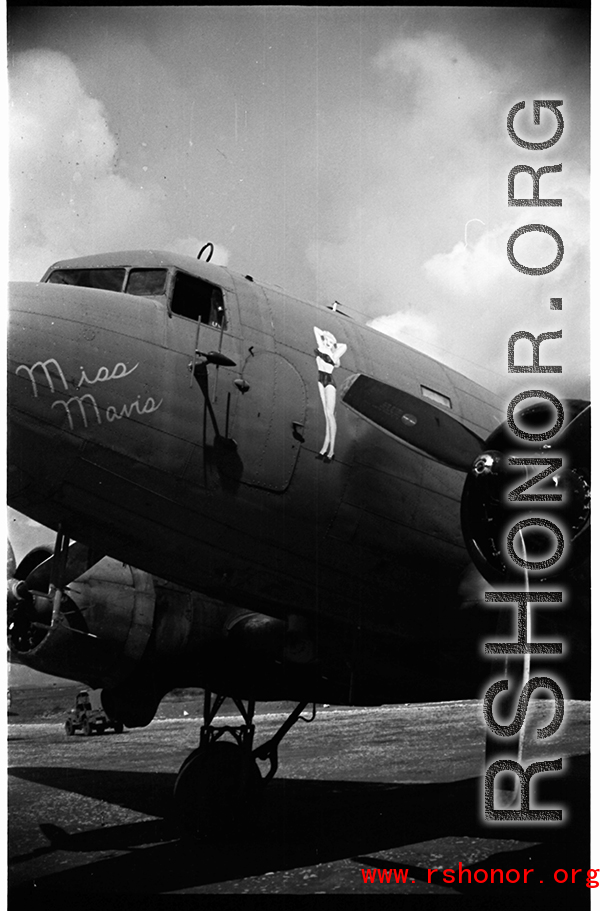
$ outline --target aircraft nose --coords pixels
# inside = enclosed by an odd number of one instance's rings
[[[104,322],[104,315],[119,308],[122,296],[113,292],[102,292],[97,289],[54,283],[32,282],[10,282],[8,286],[8,295],[10,326],[28,318],[36,318],[41,321],[45,319],[68,319],[80,323],[95,324]]]
[[[122,296],[115,293],[68,285],[45,283],[9,282],[8,366],[7,390],[8,400],[8,492],[10,505],[23,512],[27,503],[53,496],[75,461],[83,440],[71,430],[81,430],[70,413],[68,403],[73,400],[75,408],[82,411],[82,427],[93,422],[97,407],[89,394],[84,401],[84,409],[79,409],[78,400],[82,366],[99,360],[109,345],[108,336],[117,324],[122,307]]]
[[[68,334],[66,321],[78,320],[79,302],[71,296],[70,302],[63,286],[42,283],[10,282],[8,288],[9,321],[8,326],[8,359],[9,379],[16,376],[22,379],[25,368],[39,361],[43,363],[52,358],[57,359],[64,345],[64,337]],[[39,396],[39,389],[33,389],[35,399]]]
[[[9,411],[30,411],[33,406],[57,391],[67,392],[67,378],[61,363],[67,335],[67,314],[60,286],[37,283],[9,283],[8,295],[9,311],[8,338],[8,395]]]
[[[64,296],[64,287],[60,285],[36,282],[8,282],[8,293],[9,313],[36,313],[43,315],[53,304],[57,304]]]
[[[8,376],[9,505],[25,513],[24,502],[42,504],[59,493],[61,484],[68,482],[84,446],[94,446],[152,451],[150,421],[139,422],[140,417],[154,414],[162,404],[160,389],[165,311],[164,305],[149,299],[106,290],[63,284],[18,282],[9,285]],[[134,419],[125,427],[126,417]]]
[[[86,358],[95,359],[115,347],[115,340],[122,336],[141,337],[154,322],[150,315],[155,312],[155,304],[146,299],[129,298],[125,309],[122,295],[115,292],[63,284],[47,283],[9,282],[9,329],[8,333],[9,379],[16,380],[11,385],[13,394],[18,395],[18,389],[22,387],[22,394],[38,399],[46,393],[67,392],[69,387],[71,395],[78,388],[82,365]],[[123,319],[125,310],[129,321]],[[46,382],[39,381],[40,374]]]
[[[48,496],[59,482],[59,474],[49,457],[50,445],[56,435],[56,413],[51,407],[54,394],[67,392],[67,378],[64,365],[61,311],[62,306],[57,293],[58,287],[39,283],[11,282],[8,288],[9,319],[7,344],[8,452],[7,490],[9,505],[24,512],[28,501],[35,490],[35,497]],[[65,458],[66,469],[70,460]]]

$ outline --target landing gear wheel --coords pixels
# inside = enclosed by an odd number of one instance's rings
[[[65,723],[65,732],[67,736],[73,736],[74,734],[74,730],[72,722],[68,719]]]
[[[204,835],[213,837],[226,834],[230,836],[243,829],[245,822],[253,819],[252,810],[262,782],[261,774],[249,750],[230,741],[218,741],[197,749],[188,756],[178,774],[174,789],[175,808],[180,822],[189,833],[197,837]]]
[[[87,720],[86,719],[83,723],[83,727],[82,728],[84,736],[91,736],[92,732],[92,727],[89,721]]]

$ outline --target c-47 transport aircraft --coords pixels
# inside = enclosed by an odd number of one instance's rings
[[[507,457],[563,455],[563,466],[536,487],[564,494],[559,512],[566,535],[568,605],[535,608],[536,634],[569,642],[560,671],[571,695],[586,697],[589,684],[589,403],[566,400],[564,427],[547,445],[522,443],[506,430],[506,406],[493,393],[431,358],[350,318],[342,309],[317,306],[203,260],[157,251],[130,251],[82,257],[54,264],[39,283],[16,283],[10,288],[8,501],[13,508],[58,532],[53,555],[39,548],[9,568],[9,641],[13,658],[36,669],[103,688],[103,703],[110,716],[130,727],[149,724],[163,696],[174,687],[203,687],[206,694],[200,744],[181,769],[175,791],[188,815],[200,818],[215,795],[236,805],[261,779],[255,759],[270,759],[268,778],[277,770],[277,744],[310,702],[363,705],[478,697],[489,670],[480,643],[494,636],[500,611],[484,603],[484,589],[523,586],[510,572],[503,544],[508,526],[532,513],[532,504],[508,502],[507,494],[533,474],[507,465]],[[255,700],[292,700],[298,704],[274,739],[253,746]],[[555,422],[544,403],[523,409],[518,423],[541,430]],[[225,696],[234,698],[245,722],[233,728],[214,723]],[[524,543],[530,558],[548,545],[533,530]]]

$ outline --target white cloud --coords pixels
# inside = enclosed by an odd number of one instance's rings
[[[432,321],[421,314],[411,311],[397,311],[399,312],[378,317],[368,323],[373,328],[385,334],[398,339],[410,346],[436,357],[440,349],[440,341],[438,329]]]
[[[53,261],[74,256],[125,248],[146,247],[170,248],[181,244],[167,224],[164,214],[165,195],[162,189],[144,175],[138,182],[122,176],[118,168],[119,149],[102,104],[87,94],[72,61],[64,54],[47,50],[35,50],[18,55],[10,78],[10,175],[11,197],[10,237],[10,277],[14,280],[38,280]]]
[[[309,245],[308,258],[317,275],[321,299],[337,299],[375,319],[375,326],[475,377],[471,361],[507,382],[507,342],[514,331],[525,330],[536,334],[563,329],[559,355],[547,348],[551,363],[562,363],[565,381],[575,394],[585,394],[589,370],[587,277],[589,273],[588,174],[576,157],[587,153],[572,145],[546,152],[532,166],[560,164],[567,149],[562,171],[542,175],[540,197],[562,199],[562,207],[507,207],[507,175],[523,154],[506,135],[506,115],[513,92],[523,92],[519,70],[510,68],[500,55],[495,63],[450,36],[425,32],[396,40],[374,60],[381,92],[374,107],[362,116],[363,159],[369,163],[350,206],[347,197],[331,198],[339,218],[328,217],[337,232]],[[517,272],[507,258],[507,240],[519,226],[542,223],[556,230],[564,241],[565,257],[556,272],[535,277]],[[549,264],[556,255],[556,242],[547,234],[532,231],[517,238],[513,253],[522,264],[537,267]],[[531,177],[518,174],[514,192],[517,198],[531,197]],[[563,311],[549,311],[549,298],[564,296]]]
[[[424,264],[425,273],[447,291],[459,295],[485,292],[505,272],[506,262],[506,241],[503,250],[501,232],[485,233],[473,247],[465,245],[464,241],[458,242],[449,253],[437,253]]]

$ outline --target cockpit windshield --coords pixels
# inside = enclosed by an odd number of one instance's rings
[[[132,269],[129,275],[126,288],[128,294],[144,296],[159,296],[165,294],[166,287],[167,271],[164,269]]]
[[[47,280],[51,283],[69,284],[83,287],[120,292],[124,291],[131,295],[153,297],[165,295],[167,283],[167,269],[138,269],[127,267],[118,268],[59,269],[52,271]]]
[[[96,269],[61,269],[53,271],[46,281],[53,283],[66,284],[98,289],[122,292],[126,272],[125,268],[119,268],[105,269],[100,268]]]
[[[45,281],[49,282],[124,293],[140,297],[161,298],[166,305],[168,296],[171,314],[219,328],[225,328],[227,323],[222,289],[184,271],[164,268],[138,268],[131,266],[90,268],[57,268],[50,273]]]

